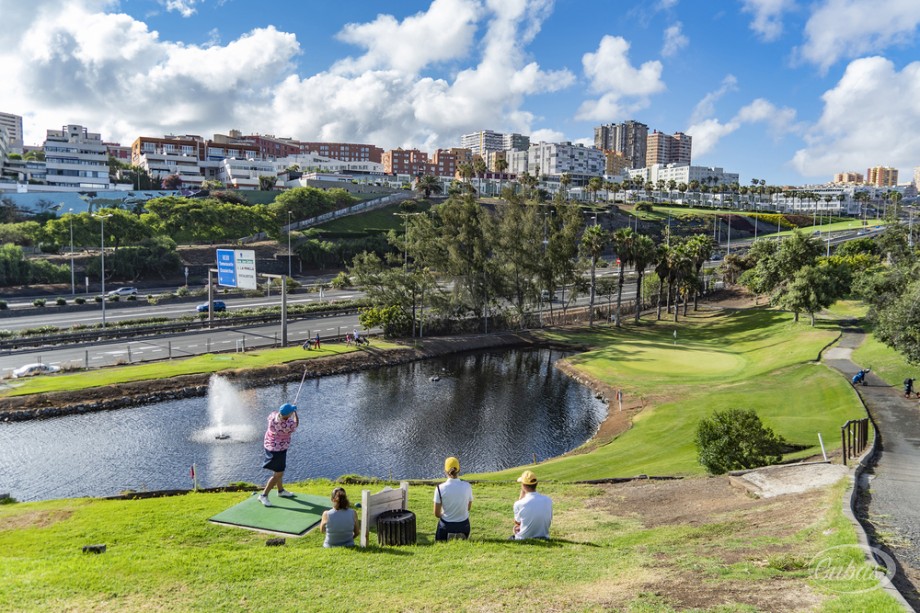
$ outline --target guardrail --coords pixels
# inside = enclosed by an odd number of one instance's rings
[[[74,344],[85,341],[95,341],[160,335],[205,329],[209,329],[208,320],[204,320],[136,327],[114,327],[61,334],[0,340],[0,351],[12,352],[13,350],[67,344]],[[280,313],[238,317],[215,318],[212,328],[222,328],[243,326],[251,324],[268,323],[280,320]],[[358,312],[357,306],[341,309],[332,309],[287,315],[289,321],[321,318],[339,315],[350,315]]]
[[[843,464],[847,466],[847,460],[859,457],[868,445],[868,434],[869,418],[863,418],[856,420],[848,420],[841,428],[843,459]]]

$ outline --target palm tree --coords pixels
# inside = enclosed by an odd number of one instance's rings
[[[689,189],[692,191],[697,192],[697,196],[698,196],[697,200],[699,201],[699,196],[700,182],[695,179],[690,181],[689,185]]]
[[[560,186],[562,190],[563,195],[567,200],[567,189],[571,182],[571,176],[567,173],[563,173],[560,178]]]
[[[604,185],[604,180],[600,177],[591,177],[588,182],[586,187],[587,191],[592,194],[592,202],[596,203],[597,192],[601,190]]]
[[[669,198],[672,202],[673,204],[673,192],[676,189],[678,184],[675,180],[671,179],[667,183]]]
[[[700,277],[703,266],[710,258],[714,249],[714,245],[712,239],[707,235],[694,235],[685,244],[688,256],[692,265],[695,274],[693,278],[694,282],[692,287],[694,302],[694,311],[698,310],[698,303],[699,287],[701,283]]]
[[[509,165],[507,160],[503,157],[496,160],[495,164],[495,168],[499,175],[500,188],[499,189],[499,195],[501,195],[503,190],[503,176]]]
[[[609,235],[600,225],[592,225],[587,228],[582,235],[581,246],[583,251],[590,261],[590,288],[589,311],[589,326],[593,326],[594,316],[594,306],[596,294],[596,265],[610,239]]]
[[[645,270],[648,266],[656,261],[657,252],[657,248],[654,242],[650,237],[641,234],[636,236],[633,247],[632,259],[637,273],[636,305],[635,314],[635,323],[639,322],[641,310],[642,284]]]
[[[431,193],[441,193],[443,188],[439,180],[432,175],[425,175],[417,178],[415,189],[423,193],[426,199],[430,197]]]
[[[479,184],[478,188],[481,195],[482,192],[482,179],[487,172],[488,169],[485,160],[480,156],[476,156],[473,161],[473,171],[477,178]]]
[[[625,278],[625,267],[632,262],[636,235],[631,228],[626,227],[617,229],[614,233],[613,238],[614,246],[619,262],[618,284],[616,314],[616,326],[621,327],[621,314],[622,292]]]
[[[657,247],[655,258],[655,272],[659,279],[658,292],[656,307],[656,320],[661,321],[661,308],[663,300],[663,293],[665,285],[665,281],[670,277],[670,259],[669,254],[670,246],[663,244]]]

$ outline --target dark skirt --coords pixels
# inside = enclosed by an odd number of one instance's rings
[[[278,472],[283,472],[286,467],[286,456],[287,450],[277,451],[271,451],[265,448],[264,452],[265,456],[265,461],[262,468]]]

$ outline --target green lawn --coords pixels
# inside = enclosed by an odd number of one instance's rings
[[[785,458],[794,459],[821,453],[817,433],[821,432],[828,450],[839,447],[839,427],[848,420],[865,415],[857,397],[844,377],[814,362],[820,350],[839,335],[834,321],[822,321],[813,329],[805,323],[794,324],[790,315],[771,309],[752,309],[721,314],[708,312],[680,321],[676,343],[673,323],[647,322],[618,331],[606,327],[593,332],[553,333],[556,338],[584,343],[597,348],[567,359],[579,370],[624,392],[625,406],[640,400],[647,406],[634,421],[633,427],[612,441],[587,453],[549,460],[535,470],[547,479],[571,480],[643,475],[704,474],[697,461],[693,438],[697,422],[714,411],[732,408],[750,408],[756,410],[765,423],[792,443],[807,447]],[[517,468],[481,477],[499,479],[510,478],[521,469]]]
[[[364,234],[368,233],[385,233],[391,230],[402,232],[404,225],[404,219],[394,214],[401,212],[400,204],[397,203],[365,213],[343,217],[315,227],[322,232]],[[428,203],[421,203],[414,211],[426,211],[432,206]]]
[[[296,361],[330,356],[357,351],[357,348],[339,343],[325,343],[320,350],[306,351],[299,346],[280,349],[255,350],[242,353],[205,354],[187,358],[145,363],[136,365],[113,367],[7,381],[7,388],[0,388],[0,398],[40,393],[77,390],[114,384],[174,377],[182,375],[210,373],[236,369],[255,368]],[[373,344],[374,349],[393,349],[397,345],[376,339]]]
[[[861,346],[854,350],[851,358],[854,363],[864,368],[871,368],[873,372],[890,385],[900,387],[905,379],[909,377],[920,379],[920,366],[909,364],[903,354],[889,347],[876,338],[873,334],[869,333]]]
[[[315,531],[300,539],[288,538],[284,547],[265,547],[266,534],[207,523],[207,518],[239,502],[247,493],[198,494],[136,501],[76,499],[0,506],[0,607],[17,611],[106,611],[357,610],[386,611],[429,610],[588,610],[673,611],[670,596],[692,584],[713,593],[721,593],[729,604],[743,602],[749,592],[780,587],[814,603],[823,611],[897,611],[893,601],[878,589],[845,596],[831,590],[872,589],[875,580],[831,581],[816,575],[806,566],[817,552],[856,542],[854,530],[840,512],[841,484],[808,503],[807,520],[784,530],[785,503],[777,501],[749,509],[713,514],[698,522],[645,526],[642,514],[618,513],[596,503],[604,490],[591,486],[548,484],[542,489],[554,499],[553,541],[521,543],[507,542],[516,483],[475,484],[471,541],[434,545],[430,486],[410,486],[409,508],[417,513],[419,540],[418,546],[345,550],[321,548],[322,535]],[[835,567],[864,565],[854,547],[832,553]],[[333,485],[325,480],[290,486],[293,491],[327,496]],[[104,555],[82,554],[83,544],[107,544]],[[710,609],[716,611],[748,611],[747,605],[735,604]],[[351,499],[360,499],[360,486],[346,486]]]

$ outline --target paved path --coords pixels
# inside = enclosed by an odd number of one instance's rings
[[[864,475],[869,478],[869,487],[861,493],[861,502],[858,514],[873,541],[883,544],[898,561],[898,576],[895,581],[905,598],[917,609],[920,602],[917,580],[920,576],[920,408],[917,401],[904,399],[901,385],[892,387],[870,372],[867,377],[868,385],[856,387],[879,430],[880,450],[875,462]],[[840,371],[849,379],[862,367],[872,367],[867,364],[858,366],[851,361],[852,350],[860,345],[864,338],[864,332],[852,329],[845,329],[840,342],[825,353],[824,363]],[[904,572],[904,566],[914,570]]]

